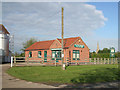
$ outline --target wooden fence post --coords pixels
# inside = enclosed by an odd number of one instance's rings
[[[96,64],[96,58],[94,58],[94,64]]]
[[[111,57],[109,60],[109,64],[111,64]]]
[[[112,64],[112,58],[110,58],[110,64]]]
[[[43,57],[42,59],[42,65],[43,63]]]
[[[113,60],[113,64],[115,64],[115,57]]]
[[[76,66],[77,64],[77,58],[75,58],[76,60]]]
[[[95,59],[95,63],[98,64],[98,61],[96,57]]]
[[[98,58],[98,64],[101,64],[101,60],[102,59]]]
[[[115,58],[113,58],[113,63],[114,65]]]
[[[106,64],[106,60],[108,59],[104,58],[103,61],[104,59],[104,64]]]
[[[68,66],[68,58],[66,59],[67,63],[66,61],[66,66]]]
[[[56,65],[56,57],[55,59],[55,67]]]
[[[115,59],[115,64],[118,64],[118,58]]]
[[[115,63],[114,62],[114,58],[112,58],[112,63],[111,64]]]
[[[114,64],[114,58],[112,58],[112,64]]]
[[[65,56],[65,65],[67,65],[67,60]]]
[[[101,65],[102,62],[100,58],[99,57],[99,62]]]
[[[100,60],[101,60],[101,64],[104,64],[102,57]]]
[[[107,64],[110,64],[110,58],[108,58],[108,60]]]
[[[116,59],[115,57],[114,64],[116,64]]]
[[[14,66],[16,66],[16,57],[14,55]]]
[[[27,67],[28,65],[28,57],[27,59]]]
[[[91,58],[89,58],[89,64],[91,64]]]

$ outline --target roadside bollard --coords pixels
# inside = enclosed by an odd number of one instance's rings
[[[11,68],[13,65],[13,57],[11,55]]]

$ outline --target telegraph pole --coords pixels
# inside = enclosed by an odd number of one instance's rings
[[[63,13],[64,8],[62,6],[62,44],[61,57],[62,63],[62,67],[63,69],[63,65],[64,61],[63,62],[64,58],[64,54],[63,49],[64,48],[63,43],[64,31],[64,22],[63,18],[64,20]]]

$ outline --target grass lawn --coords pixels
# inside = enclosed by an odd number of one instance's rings
[[[35,82],[50,83],[48,84],[53,83],[65,83],[69,84],[74,83],[72,84],[85,83],[89,83],[102,82],[106,82],[111,81],[120,80],[119,74],[120,76],[120,70],[118,70],[118,66],[116,65],[81,65],[79,66],[69,66],[65,69],[67,70],[63,70],[62,71],[61,66],[56,66],[58,67],[52,66],[33,66],[17,67],[13,67],[8,70],[7,73],[15,77],[25,80]]]

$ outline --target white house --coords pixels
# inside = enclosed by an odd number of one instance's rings
[[[0,63],[10,62],[11,54],[10,56],[9,45],[9,38],[10,34],[5,27],[1,24],[0,25]]]

